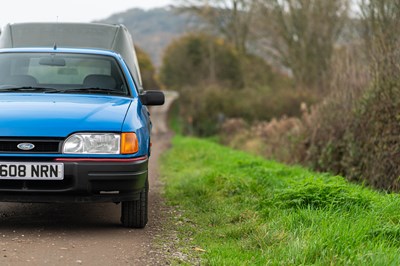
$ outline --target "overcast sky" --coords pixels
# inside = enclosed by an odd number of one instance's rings
[[[157,7],[166,6],[173,3],[173,0],[61,0],[5,0],[7,1],[2,1],[0,9],[0,27],[3,27],[6,23],[19,22],[53,22],[57,21],[57,16],[59,22],[89,22],[94,20],[106,18],[112,14],[136,7],[147,9]]]

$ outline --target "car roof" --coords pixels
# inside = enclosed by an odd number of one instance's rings
[[[45,48],[49,47],[72,48],[84,48],[108,50],[113,51],[121,55],[129,68],[137,84],[141,90],[142,85],[139,68],[132,38],[125,26],[121,25],[117,25],[90,23],[18,23],[14,24],[7,24],[3,29],[0,36],[0,48],[37,48],[41,47]]]

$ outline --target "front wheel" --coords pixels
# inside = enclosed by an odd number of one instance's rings
[[[123,226],[131,228],[144,228],[148,221],[148,196],[149,184],[147,178],[145,187],[140,193],[140,199],[131,201],[126,201],[122,202],[121,207],[121,221]]]

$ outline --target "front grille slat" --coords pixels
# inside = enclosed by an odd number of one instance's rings
[[[0,153],[60,153],[60,149],[62,140],[56,139],[20,139],[0,139]],[[31,150],[21,150],[16,146],[21,143],[30,143],[36,146]]]

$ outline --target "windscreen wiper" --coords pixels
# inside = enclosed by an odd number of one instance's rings
[[[53,93],[62,92],[59,90],[54,88],[38,87],[26,86],[22,86],[24,87],[15,87],[0,89],[0,93],[5,92],[36,92],[49,93]]]
[[[69,89],[62,91],[65,93],[100,93],[113,94],[126,95],[126,92],[121,91],[112,89],[101,88],[97,87],[92,87],[94,88],[85,88]]]

